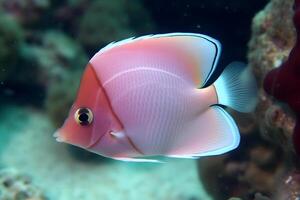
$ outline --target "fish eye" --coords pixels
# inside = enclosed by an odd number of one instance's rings
[[[81,125],[84,126],[91,124],[93,120],[93,115],[92,111],[88,108],[79,108],[75,113],[74,117],[76,122]]]

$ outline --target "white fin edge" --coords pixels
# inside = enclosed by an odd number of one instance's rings
[[[216,46],[216,56],[215,61],[212,67],[211,73],[207,76],[206,80],[203,82],[203,86],[205,85],[210,78],[214,72],[217,66],[220,56],[222,48],[220,42],[217,40],[209,36],[203,34],[193,33],[175,32],[175,33],[155,34],[151,34],[143,36],[137,37],[133,37],[121,40],[116,42],[116,41],[110,43],[98,51],[95,55],[95,56],[98,55],[98,56],[111,49],[122,45],[131,43],[142,40],[153,38],[169,37],[180,36],[188,36],[199,37],[207,40],[212,43]]]
[[[231,134],[234,136],[233,141],[233,143],[229,146],[214,150],[213,151],[205,152],[198,154],[194,155],[199,157],[205,156],[220,155],[228,152],[235,149],[239,146],[240,140],[240,135],[239,130],[234,120],[230,115],[229,113],[219,106],[212,106],[212,108],[220,110],[223,115],[224,113],[224,117],[227,121],[229,125],[230,123],[231,128],[234,132]]]
[[[152,159],[135,158],[119,157],[112,157],[112,159],[121,161],[130,162],[141,162],[156,163],[165,163],[163,162],[158,160]]]
[[[199,157],[192,155],[168,155],[165,157],[176,158],[181,158],[192,159],[196,159]]]

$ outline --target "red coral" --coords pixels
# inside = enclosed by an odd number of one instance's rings
[[[294,17],[294,24],[297,31],[297,39],[296,43],[294,47],[291,51],[287,61],[282,64],[279,68],[274,69],[267,74],[264,81],[264,88],[266,92],[274,97],[280,101],[286,102],[295,113],[297,118],[296,124],[293,135],[293,140],[296,152],[300,157],[300,0],[295,0],[294,9],[295,12]]]

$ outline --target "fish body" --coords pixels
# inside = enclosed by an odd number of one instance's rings
[[[186,158],[196,158],[200,156],[217,155],[230,151],[238,146],[240,139],[238,128],[232,118],[219,104],[231,107],[242,112],[250,112],[255,106],[256,100],[255,96],[256,90],[253,78],[248,70],[239,63],[234,63],[227,67],[214,84],[206,85],[217,67],[217,63],[220,56],[221,46],[219,42],[211,37],[199,34],[183,33],[173,33],[132,38],[111,44],[99,51],[89,62],[84,73],[76,100],[63,127],[55,134],[58,140],[72,144],[107,157],[127,161],[156,161],[147,159],[147,156],[162,156]],[[93,119],[85,125],[81,124],[80,118],[85,119],[89,117]],[[85,118],[79,112],[87,112]]]

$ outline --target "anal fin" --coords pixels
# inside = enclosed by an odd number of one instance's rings
[[[222,108],[218,106],[212,106],[206,111],[199,116],[199,117],[188,124],[183,133],[176,137],[172,147],[166,156],[170,157],[183,158],[197,158],[201,156],[205,156],[218,155],[222,154],[234,149],[238,146],[240,139],[239,131],[234,121],[230,115]]]

